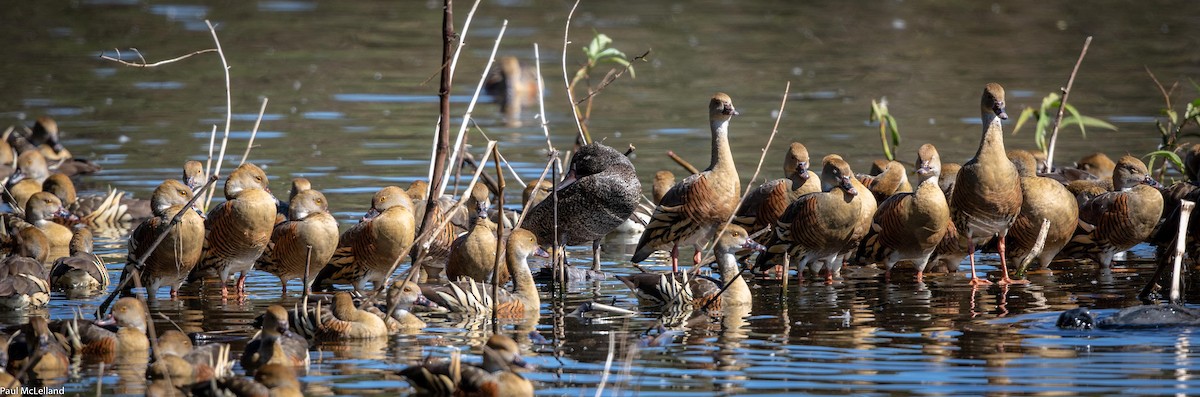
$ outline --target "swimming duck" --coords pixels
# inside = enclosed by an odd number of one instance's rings
[[[317,337],[324,339],[338,340],[351,339],[367,339],[388,336],[388,327],[380,316],[356,307],[350,294],[343,291],[335,294],[331,308],[327,308],[328,312],[322,313],[321,305],[317,306],[316,316],[320,321],[317,330]]]
[[[38,192],[31,196],[25,208],[25,215],[24,220],[29,224],[22,227],[35,227],[44,233],[49,243],[50,250],[44,263],[48,268],[54,259],[70,255],[70,243],[74,233],[67,227],[54,221],[54,217],[65,217],[69,215],[57,197],[47,192]]]
[[[49,277],[51,286],[57,291],[67,291],[68,296],[80,296],[87,295],[107,287],[109,280],[109,276],[103,262],[91,252],[93,245],[93,235],[90,229],[86,227],[77,227],[70,244],[70,256],[56,259],[50,270]]]
[[[719,310],[722,306],[741,305],[750,305],[752,296],[744,277],[740,277],[741,269],[735,256],[738,251],[744,249],[763,251],[765,248],[753,241],[745,229],[736,225],[730,225],[714,245],[714,252],[721,277],[720,281],[705,277],[695,277],[687,284],[688,288],[684,290],[676,285],[682,280],[671,281],[668,277],[675,278],[671,274],[642,273],[616,277],[629,287],[641,299],[658,304],[665,304],[671,301],[676,290],[685,293],[680,302],[688,303],[698,308],[708,305],[712,309]],[[727,285],[727,290],[722,293],[721,289]]]
[[[287,366],[305,366],[309,365],[308,341],[295,333],[290,329],[288,312],[280,305],[270,305],[264,315],[261,333],[247,344],[241,358],[242,367],[248,371],[252,371],[269,364],[279,364]]]
[[[519,347],[511,338],[501,335],[492,335],[483,348],[482,354],[483,362],[481,366],[458,363],[456,357],[448,361],[428,362],[407,367],[397,373],[402,376],[421,394],[436,395],[486,395],[519,397],[533,395],[533,385],[516,371],[527,366],[519,354]]]
[[[0,262],[0,307],[13,310],[44,307],[50,299],[50,287],[47,281],[47,272],[44,263],[50,251],[48,238],[39,229],[30,227],[20,230],[15,238],[16,247],[11,255]]]
[[[110,314],[103,319],[95,322],[76,322],[74,327],[68,328],[68,338],[79,342],[79,346],[74,346],[79,354],[96,357],[105,362],[112,362],[118,357],[137,355],[149,357],[150,343],[146,333],[149,314],[144,304],[135,297],[125,297],[118,300],[113,306]],[[105,327],[116,326],[115,331]]]
[[[728,94],[718,93],[711,98],[709,105],[709,114],[712,142],[712,155],[709,167],[701,173],[689,176],[671,188],[662,198],[637,245],[631,262],[640,263],[655,251],[669,249],[673,273],[678,271],[678,250],[680,246],[691,245],[696,248],[694,262],[700,262],[700,247],[713,237],[714,233],[731,218],[737,208],[741,192],[740,180],[734,162],[728,139],[728,127],[730,119],[738,114]]]
[[[532,254],[547,255],[538,245],[536,236],[530,231],[518,228],[513,230],[508,237],[505,251],[507,267],[513,278],[513,292],[501,287],[498,291],[497,304],[491,305],[492,289],[490,284],[471,281],[454,282],[441,286],[423,288],[422,293],[432,301],[452,312],[478,314],[482,315],[490,313],[494,306],[498,312],[499,317],[510,318],[522,318],[536,315],[540,309],[540,297],[529,268],[528,257]]]
[[[45,159],[41,154],[35,151],[26,151],[17,157],[17,169],[8,180],[6,187],[13,201],[9,204],[15,208],[24,209],[30,197],[37,192],[41,192],[44,181],[51,175]]]

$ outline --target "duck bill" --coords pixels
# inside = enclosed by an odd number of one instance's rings
[[[116,321],[110,312],[104,319],[98,320],[94,322],[95,325],[104,326],[115,325]]]
[[[10,185],[21,180],[26,178],[26,174],[22,169],[18,168],[11,174],[8,182]]]
[[[54,215],[60,218],[70,222],[77,222],[81,219],[79,217],[62,207],[61,207],[56,211],[55,211]]]
[[[850,177],[844,176],[840,178],[840,182],[838,186],[839,186],[845,190],[848,194],[853,195],[857,195],[858,193],[854,187],[851,181]]]
[[[1146,177],[1143,181],[1143,183],[1152,187],[1158,187],[1160,186],[1158,182],[1150,176],[1146,176]]]
[[[534,252],[533,254],[538,257],[545,258],[550,258],[550,254],[545,250],[542,247],[538,246]]]
[[[758,243],[751,239],[747,239],[745,243],[742,244],[741,248],[747,250],[755,251],[760,252],[765,252],[766,248],[762,245]]]
[[[567,187],[571,185],[577,181],[577,176],[575,171],[572,167],[564,177],[559,183],[556,191],[561,191]]]
[[[922,162],[919,167],[915,171],[915,173],[922,176],[927,175],[933,171],[932,167],[930,166],[928,162]]]
[[[379,215],[380,213],[376,208],[372,207],[361,219],[360,221],[365,222],[373,219]]]

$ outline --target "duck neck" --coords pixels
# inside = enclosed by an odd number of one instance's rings
[[[984,129],[978,151],[975,156],[977,159],[985,156],[992,157],[998,157],[1007,162],[1003,140],[1003,132],[1001,119],[994,115],[985,113],[983,117]]]
[[[722,298],[723,304],[745,304],[751,302],[751,294],[744,277],[739,277],[741,270],[737,263],[735,255],[731,252],[718,254],[717,260],[721,273],[721,279],[723,284],[727,286]]]
[[[507,249],[507,262],[509,273],[512,279],[515,293],[523,298],[527,303],[526,310],[540,310],[540,297],[534,282],[527,260],[529,254],[521,255],[514,249]]]
[[[733,158],[728,140],[728,132],[729,118],[722,119],[714,119],[711,121],[712,143],[712,148],[711,161],[708,170],[718,171],[735,170]]]

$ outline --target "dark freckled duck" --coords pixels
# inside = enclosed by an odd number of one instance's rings
[[[271,305],[267,310],[263,318],[262,329],[259,335],[248,343],[241,357],[241,365],[248,371],[253,371],[267,364],[279,364],[289,366],[307,366],[309,362],[309,344],[306,339],[296,334],[290,329],[288,313],[281,305]]]
[[[807,148],[802,144],[793,142],[784,158],[784,178],[767,181],[751,190],[739,208],[733,222],[752,234],[773,224],[792,201],[804,194],[821,191],[820,180],[816,173],[809,169],[810,159]]]
[[[673,273],[678,271],[678,247],[691,245],[696,248],[694,261],[699,262],[701,253],[700,247],[713,237],[719,227],[729,220],[736,210],[741,193],[740,181],[728,140],[728,126],[732,117],[738,114],[727,94],[717,93],[710,99],[709,114],[712,144],[712,152],[710,166],[700,173],[689,176],[671,188],[662,198],[637,245],[632,262],[639,263],[657,250],[669,250]]]
[[[970,257],[972,285],[991,284],[988,280],[979,278],[975,270],[975,251],[978,246],[996,237],[1002,272],[1001,284],[1019,283],[1023,281],[1014,281],[1008,276],[1007,257],[1005,247],[1007,233],[1013,221],[1021,211],[1022,193],[1019,174],[1005,153],[1001,120],[1006,119],[1004,90],[999,84],[990,83],[985,86],[981,98],[981,118],[983,129],[979,147],[974,157],[963,164],[957,175],[949,203],[952,217],[958,233],[958,242],[953,253],[946,253],[951,262],[957,263],[964,256]]]
[[[400,257],[407,254],[414,241],[414,219],[412,201],[404,190],[395,186],[389,186],[382,189],[373,196],[370,208],[361,221],[342,234],[338,242],[338,246],[332,258],[316,276],[312,284],[319,290],[327,290],[334,284],[352,284],[357,291],[365,290],[367,282],[371,282],[376,290],[382,290],[392,264]]]
[[[154,300],[157,290],[164,286],[170,286],[170,297],[176,297],[178,289],[200,259],[205,237],[204,220],[192,207],[185,207],[194,191],[177,180],[169,179],[158,185],[151,198],[154,216],[144,221],[130,234],[128,246],[127,268],[122,275],[123,280],[129,273],[129,269],[138,259],[144,256],[153,242],[163,231],[178,212],[184,212],[179,223],[169,231],[160,244],[145,261],[140,273],[140,281],[143,287],[147,288],[147,299]]]
[[[593,270],[599,270],[598,252],[599,240],[625,222],[635,211],[642,196],[641,185],[631,161],[625,155],[610,147],[597,142],[580,147],[571,160],[569,171],[559,185],[556,194],[543,200],[531,209],[522,222],[522,227],[536,234],[539,244],[551,247],[555,242],[555,203],[558,211],[557,240],[560,245],[568,246],[593,243]]]
[[[502,318],[521,318],[536,315],[540,307],[540,297],[529,268],[528,257],[532,254],[545,255],[545,251],[538,246],[536,237],[527,230],[518,228],[511,232],[506,243],[505,257],[508,269],[513,278],[513,292],[501,287],[498,292],[498,302],[494,305]],[[486,315],[492,311],[491,296],[492,288],[490,284],[465,280],[458,282],[452,282],[448,285],[423,288],[423,294],[438,305],[445,307],[452,312]]]
[[[1162,193],[1155,187],[1156,183],[1150,176],[1145,164],[1136,157],[1124,156],[1118,162],[1113,175],[1114,191],[1094,197],[1079,208],[1079,226],[1071,240],[1063,250],[1062,256],[1075,258],[1082,257],[1094,259],[1105,267],[1110,266],[1115,254],[1129,249],[1148,238],[1162,215],[1164,204]]]
[[[899,261],[912,261],[917,272],[916,278],[919,283],[923,280],[923,273],[934,250],[946,235],[950,221],[949,211],[946,199],[938,184],[937,174],[922,178],[916,192],[894,194],[882,202],[874,216],[871,233],[863,243],[863,254],[868,260],[884,264],[885,279],[890,280],[891,270]]]
[[[501,335],[492,335],[483,348],[482,366],[478,366],[454,362],[457,358],[435,362],[427,362],[417,365],[410,366],[397,373],[402,376],[422,395],[457,396],[489,396],[530,397],[534,395],[533,385],[515,370],[527,367],[519,352],[519,346],[511,338]]]
[[[192,270],[191,280],[215,274],[219,277],[222,288],[222,297],[228,296],[227,283],[235,273],[240,273],[237,279],[236,292],[238,296],[245,296],[245,279],[269,242],[275,219],[277,199],[269,192],[267,175],[258,167],[250,163],[244,163],[229,175],[224,187],[226,202],[216,205],[209,213],[205,221],[206,237],[200,263]]]
[[[337,220],[328,212],[328,204],[323,194],[315,190],[303,190],[289,200],[289,220],[276,225],[272,233],[271,241],[257,264],[258,269],[278,276],[285,296],[287,281],[305,276],[306,265],[311,274],[315,274],[323,264],[328,263],[332,257],[337,246],[338,234]],[[307,290],[309,286],[304,284],[303,288]]]
[[[840,156],[833,155],[825,157],[821,177],[822,191],[801,196],[791,203],[775,224],[773,231],[766,240],[767,251],[758,256],[756,268],[763,269],[779,255],[787,255],[792,258],[801,280],[806,266],[816,274],[823,268],[831,268],[837,256],[851,240],[859,223],[862,202],[854,199],[861,194],[853,185],[854,175],[847,163]],[[830,271],[825,273],[827,282],[831,282],[834,274]]]
[[[680,302],[689,303],[697,308],[705,306],[711,299],[717,299],[709,308],[718,309],[723,306],[740,305],[750,305],[752,298],[751,293],[744,277],[739,277],[741,270],[735,255],[740,249],[765,250],[762,246],[750,239],[746,229],[736,225],[730,225],[714,246],[714,252],[721,276],[720,280],[703,277],[696,277],[689,282],[687,290],[682,290],[678,285],[681,281],[678,275],[651,273],[642,273],[625,276],[616,276],[642,300],[664,305],[671,301],[676,290],[685,292]],[[719,295],[721,288],[729,284],[728,289]]]

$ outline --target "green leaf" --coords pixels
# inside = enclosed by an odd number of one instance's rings
[[[891,133],[892,142],[894,146],[898,146],[901,142],[901,138],[895,118],[889,114],[885,116],[887,121],[888,127]]]
[[[1157,158],[1164,158],[1170,162],[1175,167],[1182,172],[1185,168],[1181,159],[1177,154],[1171,151],[1163,150],[1157,150],[1146,155],[1142,157],[1145,158],[1149,157],[1152,161]]]
[[[1071,117],[1076,120],[1081,120],[1082,116],[1076,108],[1073,105],[1067,104],[1064,107],[1067,112],[1070,113]],[[1084,138],[1086,138],[1086,132],[1085,127],[1082,123],[1078,123],[1079,127]]]
[[[1034,115],[1035,111],[1034,109],[1027,107],[1022,110],[1022,111],[1017,120],[1012,133],[1014,135],[1016,135],[1024,124]]]
[[[1063,127],[1067,126],[1079,124],[1081,123],[1089,127],[1101,128],[1111,130],[1117,130],[1117,127],[1101,119],[1089,116],[1081,116],[1081,119],[1073,117],[1067,118],[1063,123]]]

